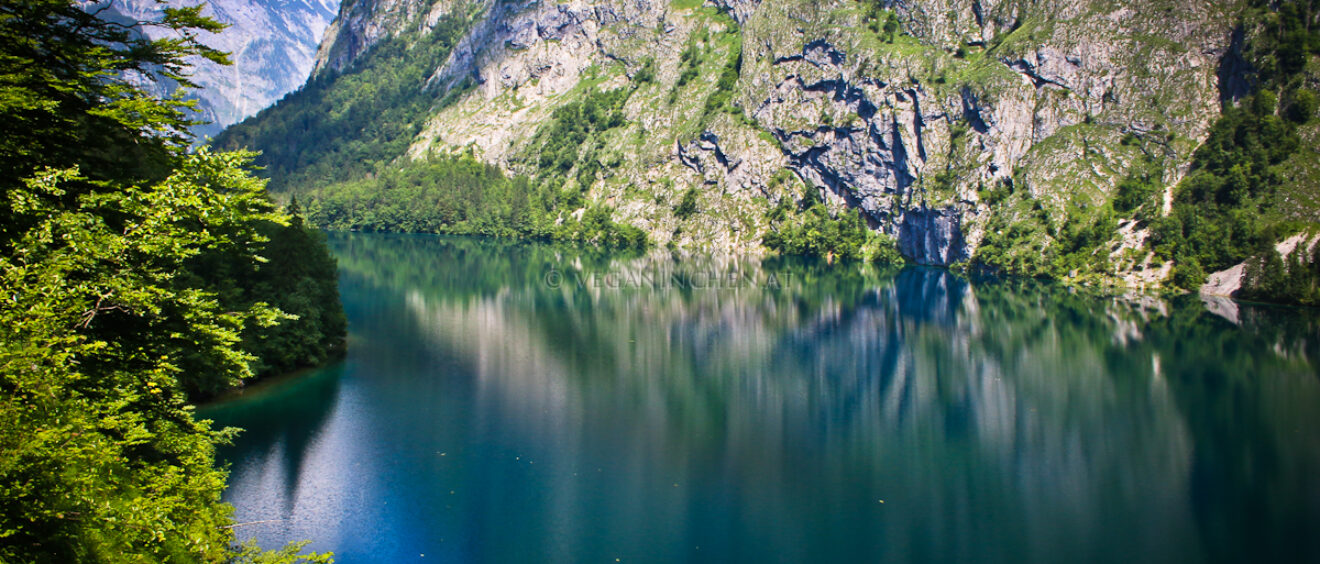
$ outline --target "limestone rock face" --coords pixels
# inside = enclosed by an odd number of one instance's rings
[[[196,94],[202,114],[201,119],[212,123],[193,129],[199,137],[210,135],[267,107],[303,84],[312,68],[323,33],[334,17],[338,6],[337,0],[208,0],[202,13],[230,26],[220,34],[201,33],[201,41],[208,46],[230,53],[233,65],[221,66],[202,59],[195,60],[192,78],[201,88]],[[153,17],[165,6],[197,5],[202,0],[168,0],[163,6],[154,0],[116,0],[110,9],[125,19],[144,20]],[[154,38],[163,36],[164,31],[146,28],[146,34]],[[159,85],[162,90],[173,90],[173,85]]]
[[[1160,0],[892,0],[876,3],[847,0],[709,0],[704,6],[666,0],[346,0],[320,48],[316,72],[343,69],[382,38],[426,31],[443,15],[465,14],[472,19],[468,33],[420,87],[434,89],[437,98],[462,84],[468,89],[458,102],[438,109],[413,140],[409,155],[465,150],[514,172],[534,173],[538,128],[557,108],[580,99],[591,90],[636,86],[625,108],[628,123],[583,152],[600,160],[606,172],[588,189],[589,200],[606,203],[661,243],[698,249],[756,250],[768,224],[763,213],[782,199],[801,195],[797,186],[821,192],[834,212],[862,213],[872,228],[896,238],[900,252],[920,264],[948,265],[971,258],[986,238],[1025,217],[1037,218],[1053,230],[1103,208],[1138,163],[1154,158],[1171,186],[1184,174],[1192,152],[1209,131],[1235,72],[1228,66],[1235,2],[1175,2]],[[1140,244],[1149,234],[1129,224],[1110,254],[1118,271],[1143,271],[1142,284],[1160,282]],[[730,63],[738,72],[728,106],[711,111],[718,78]],[[702,213],[679,219],[672,212],[678,195],[696,187]],[[896,20],[898,33],[885,32],[876,17]],[[998,191],[1014,195],[1007,201],[987,199]],[[681,56],[692,49],[699,54],[694,64]],[[649,83],[634,80],[648,68]]]
[[[967,258],[957,211],[951,207],[940,209],[909,209],[904,215],[904,219],[899,228],[899,248],[904,256],[911,258],[920,264],[937,265],[946,265]]]
[[[869,215],[878,228],[898,237],[901,252],[920,263],[947,264],[969,258],[982,238],[989,214],[1016,212],[993,208],[980,200],[980,192],[1002,184],[1025,190],[1055,226],[1067,220],[1071,207],[1097,207],[1110,198],[1136,157],[1119,142],[1125,135],[1172,134],[1168,183],[1174,183],[1218,114],[1217,72],[1232,32],[1214,10],[1201,6],[1156,9],[1158,2],[1090,2],[1083,0],[1022,3],[907,1],[890,4],[920,47],[908,50],[872,46],[865,31],[823,24],[819,13],[760,4],[744,26],[746,53],[763,85],[744,79],[742,92],[754,118],[781,142],[793,168],[808,182],[823,186]],[[1152,11],[1171,19],[1158,22]]]

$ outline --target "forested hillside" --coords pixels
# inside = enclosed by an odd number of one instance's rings
[[[188,101],[155,97],[134,83],[151,75],[188,85],[185,60],[196,55],[222,64],[226,56],[196,42],[197,31],[219,32],[221,27],[194,8],[166,9],[152,25],[170,39],[146,40],[141,30],[106,21],[73,0],[14,0],[0,4],[0,282],[4,295],[0,310],[0,562],[89,562],[292,561],[297,547],[273,555],[235,546],[229,507],[219,502],[226,471],[215,466],[214,447],[234,435],[195,418],[192,405],[259,375],[321,362],[341,348],[346,326],[338,300],[335,265],[318,234],[275,205],[251,170],[250,153],[188,152]]]
[[[1223,115],[1193,158],[1190,175],[1174,189],[1172,213],[1152,219],[1155,252],[1175,262],[1174,285],[1191,288],[1204,282],[1206,273],[1223,270],[1245,260],[1247,265],[1241,298],[1320,305],[1320,248],[1312,238],[1320,232],[1320,100],[1320,3],[1306,1],[1274,3],[1259,1],[1244,15],[1242,27],[1247,36],[1242,55],[1252,67],[1252,93],[1240,100],[1227,100]],[[1275,250],[1276,243],[1298,233],[1304,242],[1285,257]]]
[[[1001,231],[987,238],[976,259],[979,264],[1011,273],[1059,278],[1104,274],[1109,263],[1093,263],[1094,249],[1109,242],[1121,222],[1149,232],[1148,244],[1156,264],[1171,265],[1166,286],[1193,290],[1205,282],[1208,274],[1246,262],[1240,298],[1320,305],[1320,246],[1313,243],[1320,232],[1320,181],[1317,109],[1320,89],[1320,9],[1312,2],[1254,2],[1243,8],[1234,31],[1237,41],[1225,55],[1224,67],[1238,74],[1224,77],[1222,113],[1192,156],[1187,175],[1173,186],[1162,182],[1171,163],[1162,158],[1170,138],[1164,131],[1129,134],[1122,142],[1145,153],[1117,187],[1113,201],[1090,223],[1069,222],[1050,236],[1056,241],[1039,256],[1015,255],[1012,251],[1053,228],[1037,216],[1001,227]],[[1299,233],[1305,243],[1285,257],[1275,250],[1275,244]]]
[[[446,15],[422,32],[382,40],[348,70],[323,72],[273,108],[218,135],[214,145],[232,150],[259,146],[259,162],[269,176],[271,191],[304,196],[310,220],[318,226],[337,229],[516,236],[584,242],[622,248],[643,248],[648,244],[645,232],[613,222],[610,208],[596,205],[565,219],[561,214],[583,208],[583,198],[559,190],[559,183],[542,179],[539,183],[475,161],[470,154],[440,154],[415,160],[399,160],[431,111],[451,105],[471,88],[467,82],[456,84],[444,95],[422,85],[425,76],[449,57],[456,42],[469,30],[474,14],[462,12]],[[629,92],[618,91],[605,96],[589,98],[585,107],[562,108],[552,122],[565,129],[546,136],[547,142],[563,146],[573,158],[587,135],[609,128],[610,119],[619,122],[618,106]],[[569,167],[546,167],[544,176],[562,181]]]

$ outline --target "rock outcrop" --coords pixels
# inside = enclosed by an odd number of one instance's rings
[[[1206,282],[1199,288],[1200,295],[1205,299],[1213,297],[1222,298],[1235,297],[1244,287],[1248,287],[1248,262],[1243,262],[1209,275]],[[1286,265],[1295,261],[1302,264],[1310,264],[1315,254],[1316,246],[1320,244],[1320,234],[1302,232],[1290,236],[1274,245],[1274,250]]]

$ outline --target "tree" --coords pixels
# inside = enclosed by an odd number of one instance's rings
[[[188,103],[178,97],[156,98],[134,85],[136,80],[169,77],[188,87],[185,58],[194,55],[224,63],[225,56],[196,42],[198,31],[219,31],[221,25],[200,15],[201,8],[167,8],[159,21],[126,23],[101,19],[105,7],[67,0],[5,0],[0,9],[0,197],[0,398],[0,561],[293,561],[298,547],[267,555],[234,546],[229,509],[219,501],[226,474],[214,466],[214,446],[234,434],[195,419],[189,401],[252,376],[259,359],[244,343],[247,334],[296,320],[266,299],[246,275],[268,271],[270,234],[290,225],[249,170],[252,154],[187,152]],[[169,39],[145,40],[143,26],[161,26],[173,31]],[[325,255],[325,248],[307,244],[302,253]]]
[[[196,41],[198,31],[221,31],[224,25],[200,15],[202,6],[163,9],[160,21],[126,24],[99,17],[109,4],[83,10],[84,3],[67,0],[8,0],[0,5],[0,132],[0,186],[6,195],[20,185],[18,179],[27,178],[45,166],[78,167],[86,182],[162,179],[188,142],[186,129],[193,102],[184,101],[181,94],[160,100],[129,82],[128,77],[151,80],[166,77],[188,87],[186,56],[198,56],[227,65],[227,56]],[[0,219],[0,238],[7,240],[24,227],[7,218]],[[171,38],[149,40],[141,31],[148,26],[171,30]],[[90,184],[66,186],[69,198],[90,190]]]
[[[225,527],[229,513],[218,501],[225,474],[213,467],[213,444],[229,436],[193,419],[184,391],[188,377],[235,381],[250,375],[249,356],[236,346],[245,322],[272,323],[280,312],[260,304],[243,311],[226,311],[209,291],[180,284],[177,274],[189,260],[209,251],[256,247],[260,240],[255,219],[273,219],[259,186],[250,176],[229,175],[237,155],[200,154],[186,158],[178,172],[155,186],[81,195],[78,208],[57,206],[64,185],[86,181],[74,169],[45,171],[11,193],[11,213],[35,224],[18,242],[15,254],[0,259],[8,299],[0,308],[0,323],[10,331],[0,348],[0,380],[7,400],[0,405],[0,441],[7,453],[0,465],[0,557],[8,561],[31,561],[41,554],[69,561],[113,561],[126,558],[218,560],[227,554],[231,534]]]

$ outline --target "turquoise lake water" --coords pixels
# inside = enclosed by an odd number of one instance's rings
[[[304,538],[313,550],[335,550],[339,562],[1085,562],[1320,561],[1320,312],[1205,302],[1196,297],[1096,297],[1037,282],[972,280],[931,268],[889,270],[784,259],[623,256],[541,244],[427,236],[332,235],[350,327],[350,352],[340,363],[254,389],[201,412],[219,423],[248,429],[220,457],[232,466],[226,500],[235,506],[240,538],[257,538],[267,549]]]

